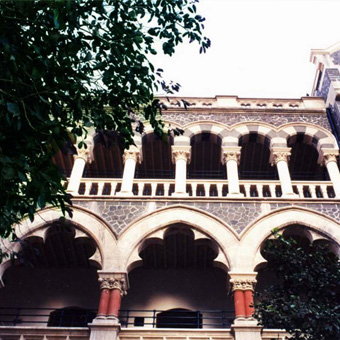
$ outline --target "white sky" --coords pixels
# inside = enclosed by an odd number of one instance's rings
[[[180,83],[182,87],[178,95],[183,96],[197,96],[236,95],[240,97],[297,98],[310,93],[315,73],[315,66],[309,60],[311,48],[326,48],[340,41],[340,0],[201,0],[197,5],[198,13],[205,17],[205,33],[212,41],[212,47],[204,54],[198,54],[198,45],[186,43],[178,48],[174,56],[170,58],[159,54],[153,62],[156,67],[164,68],[166,78]]]

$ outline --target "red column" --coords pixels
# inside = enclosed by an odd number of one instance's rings
[[[235,316],[236,318],[240,317],[244,317],[246,316],[245,303],[245,296],[243,291],[241,290],[234,290],[234,298],[235,312]]]
[[[110,290],[107,288],[105,288],[101,290],[101,293],[99,305],[97,315],[97,317],[106,317],[108,309],[110,294]]]
[[[115,289],[115,288],[110,291],[110,297],[108,305],[108,309],[107,316],[111,316],[118,317],[119,312],[121,304],[121,290],[119,289]]]
[[[245,316],[247,317],[251,317],[254,313],[254,304],[253,291],[251,290],[246,290],[244,291],[245,301]]]

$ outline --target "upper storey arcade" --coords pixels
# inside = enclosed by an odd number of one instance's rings
[[[135,145],[124,151],[117,140],[110,143],[102,143],[103,135],[92,134],[88,142],[89,147],[85,150],[79,150],[77,155],[56,155],[56,163],[69,177],[68,189],[75,196],[101,196],[138,197],[142,196],[226,198],[287,198],[291,199],[308,198],[332,199],[340,196],[340,176],[337,164],[338,147],[327,118],[324,99],[315,97],[304,97],[300,99],[250,99],[231,96],[217,96],[213,98],[159,98],[167,108],[162,115],[165,126],[177,127],[183,130],[183,134],[179,136],[166,135],[161,138],[155,135],[147,124],[143,135],[135,137]]]

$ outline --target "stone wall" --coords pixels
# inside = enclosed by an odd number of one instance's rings
[[[284,124],[293,122],[300,123],[309,123],[317,125],[327,129],[331,132],[331,129],[328,121],[326,115],[314,114],[283,114],[278,112],[276,115],[275,112],[269,114],[253,113],[221,114],[211,113],[189,112],[190,111],[183,113],[171,113],[163,112],[163,120],[179,124],[180,126],[184,126],[185,124],[197,121],[210,121],[222,123],[228,126],[231,126],[237,123],[244,122],[254,122],[252,121],[263,122],[278,127]]]
[[[209,213],[222,220],[233,228],[237,233],[241,233],[246,227],[260,217],[266,215],[272,211],[285,207],[294,206],[298,206],[310,209],[324,214],[336,220],[340,223],[340,204],[334,203],[325,204],[315,203],[296,203],[292,204],[287,202],[278,203],[262,202],[204,202],[156,201],[79,201],[75,200],[73,205],[83,207],[90,210],[101,217],[110,224],[114,231],[118,234],[127,226],[137,219],[161,208],[179,204],[198,209]]]
[[[332,59],[334,64],[336,65],[340,65],[340,50],[338,51],[337,51],[332,54],[331,53],[331,57]]]

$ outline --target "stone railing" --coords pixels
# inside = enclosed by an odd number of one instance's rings
[[[56,340],[54,339],[63,340],[77,339],[80,340],[89,340],[90,335],[90,331],[87,327],[82,328],[50,327],[41,327],[34,325],[36,326],[0,326],[0,340],[12,340],[16,339],[25,340]]]
[[[264,329],[262,332],[262,340],[287,340],[289,339],[289,335],[286,331],[278,329]]]
[[[157,340],[233,340],[234,338],[232,334],[230,329],[213,330],[199,329],[171,329],[144,329],[122,328],[119,334],[119,340],[148,340],[152,339]]]
[[[175,179],[135,179],[134,181],[132,197],[166,198],[175,197],[174,193],[175,183]],[[189,195],[186,199],[200,198],[219,199],[228,199],[228,180],[193,180],[191,179],[187,181],[187,192]],[[245,196],[237,199],[254,199],[258,198],[265,199],[281,199],[282,193],[280,181],[274,180],[240,180],[240,191]],[[108,197],[117,197],[121,186],[121,179],[83,178],[81,181],[78,193],[72,195],[75,197],[91,197],[95,196]],[[295,196],[291,199],[334,199],[335,195],[331,181],[293,181],[292,183]]]

